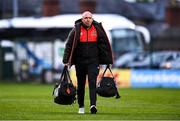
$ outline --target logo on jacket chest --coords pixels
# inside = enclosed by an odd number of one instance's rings
[[[88,36],[97,36],[97,32],[94,30],[90,32],[88,32]],[[87,32],[80,32],[80,36],[87,36]]]

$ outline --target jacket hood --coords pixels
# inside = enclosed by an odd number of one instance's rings
[[[83,20],[79,19],[75,21],[75,24],[83,22],[81,21]]]

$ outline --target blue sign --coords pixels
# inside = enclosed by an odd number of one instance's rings
[[[132,70],[131,73],[130,82],[132,87],[165,87],[172,88],[170,87],[175,88],[180,88],[180,70]]]

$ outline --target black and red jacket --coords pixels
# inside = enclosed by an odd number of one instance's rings
[[[96,30],[96,35],[94,39],[93,36],[89,36],[89,38],[87,38],[88,36],[87,34],[83,36],[81,36],[83,24],[81,21],[81,19],[80,19],[75,22],[75,26],[71,31],[68,36],[66,45],[63,58],[63,63],[68,63],[71,65],[78,63],[82,63],[78,61],[82,61],[86,60],[90,61],[95,62],[99,64],[113,64],[113,60],[112,51],[108,38],[101,24],[93,20],[92,24],[92,27],[90,29],[92,28],[92,31]],[[89,59],[86,59],[86,55],[87,57]],[[89,31],[90,33],[92,32],[90,31]],[[91,59],[93,60],[88,60]],[[84,31],[86,31],[85,29]],[[94,33],[95,35],[95,32]],[[85,51],[82,51],[83,50]]]

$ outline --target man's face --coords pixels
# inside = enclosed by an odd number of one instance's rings
[[[90,26],[91,26],[93,19],[92,18],[92,14],[88,12],[86,13],[84,13],[82,17],[82,21],[85,25],[89,27]]]

